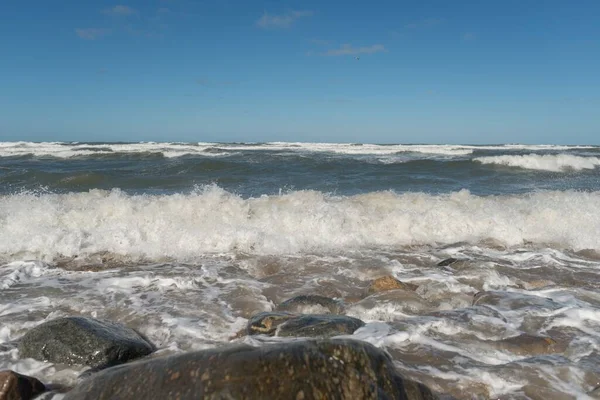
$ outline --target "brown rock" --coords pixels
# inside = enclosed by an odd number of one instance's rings
[[[389,290],[399,289],[410,290],[415,291],[418,286],[411,284],[402,282],[390,275],[389,275],[374,280],[368,288],[368,294],[371,294]]]
[[[282,343],[256,348],[244,345],[192,352],[141,361],[110,368],[93,375],[65,395],[64,400],[91,400],[176,399],[180,400],[205,399],[237,399],[241,400],[262,399],[301,399],[305,400],[328,399],[366,400],[370,399],[429,400],[439,399],[426,386],[401,376],[394,367],[391,358],[385,353],[368,343],[352,340],[317,340]]]
[[[29,400],[46,390],[45,386],[37,379],[29,376],[22,375],[10,370],[3,371],[0,371],[0,400]]]
[[[555,352],[556,341],[549,337],[526,334],[522,334],[517,336],[497,341],[494,343],[501,349],[509,351],[518,355],[527,356],[547,354]]]

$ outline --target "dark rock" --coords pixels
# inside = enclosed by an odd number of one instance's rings
[[[346,334],[351,334],[359,328],[364,326],[364,322],[356,318],[345,316],[326,314],[319,315],[315,314],[300,315],[296,314],[281,312],[265,312],[256,315],[249,320],[246,332],[250,335],[263,334],[272,336],[289,337],[328,337]]]
[[[276,332],[276,336],[287,337],[293,336],[296,337],[329,337],[346,334],[351,334],[366,324],[359,319],[347,316],[327,315],[303,315],[296,318],[291,319],[280,325]]]
[[[392,276],[388,275],[374,280],[369,286],[367,290],[368,294],[378,293],[384,291],[397,289],[401,289],[415,291],[419,286],[412,284],[408,283],[404,283],[398,280]]]
[[[237,399],[241,400],[260,399],[352,399],[356,400],[371,399],[430,400],[438,399],[426,386],[403,377],[395,370],[391,358],[385,353],[368,343],[351,340],[319,340],[276,344],[258,348],[242,345],[193,352],[130,363],[102,371],[77,386],[65,396],[63,400],[90,400],[177,399],[181,400],[204,399]]]
[[[21,358],[33,358],[39,360],[71,365],[76,364],[82,364],[94,367],[105,367],[118,364],[150,354],[154,350],[154,346],[133,330],[117,323],[106,321],[101,321],[85,317],[68,317],[48,321],[32,329],[21,338],[19,345],[19,351]]]
[[[28,400],[42,393],[46,390],[45,386],[38,379],[20,374],[10,370],[3,371],[0,371],[0,400]]]
[[[459,259],[454,258],[450,257],[450,258],[445,259],[438,263],[437,266],[442,267],[450,266],[450,265],[455,263],[459,261]]]
[[[246,333],[249,335],[265,334],[266,335],[274,335],[278,326],[289,320],[298,316],[299,315],[285,312],[262,312],[249,319],[247,326]]]
[[[276,309],[276,311],[282,311],[307,314],[344,314],[344,308],[342,303],[338,301],[328,297],[317,295],[301,295],[289,299],[281,303]]]

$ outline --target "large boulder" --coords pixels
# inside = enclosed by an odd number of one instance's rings
[[[185,353],[166,357],[149,359],[114,367],[100,372],[83,381],[65,396],[63,400],[90,400],[177,399],[181,400],[204,399],[298,399],[348,399],[359,400],[368,399],[431,400],[438,398],[425,385],[404,378],[395,370],[391,358],[385,353],[368,343],[351,340],[320,340],[283,343],[256,348],[244,345]]]
[[[276,311],[281,311],[306,314],[344,314],[344,309],[343,304],[339,301],[328,297],[317,295],[301,295],[289,299],[281,303],[276,309]]]
[[[133,330],[117,323],[84,317],[67,317],[49,321],[37,326],[25,334],[19,342],[19,351],[21,358],[33,358],[38,360],[71,365],[77,364],[100,368],[118,364],[150,354],[154,350],[154,346]]]
[[[356,318],[346,316],[326,314],[319,315],[313,314],[300,315],[280,312],[265,312],[256,315],[249,320],[247,327],[247,335],[263,334],[272,336],[289,337],[329,337],[347,334],[351,334],[359,328],[365,325],[364,322]]]
[[[46,389],[44,385],[38,379],[20,374],[10,370],[3,371],[0,371],[0,400],[28,400],[33,398],[39,394],[43,393]]]

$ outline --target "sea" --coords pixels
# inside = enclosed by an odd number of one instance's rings
[[[600,147],[556,145],[429,145],[334,143],[166,143],[0,142],[0,368],[35,376],[47,383],[74,385],[85,368],[20,358],[15,343],[32,327],[58,317],[81,315],[120,322],[141,332],[165,354],[217,347],[234,341],[257,346],[294,339],[255,336],[235,337],[252,316],[297,295],[318,294],[344,302],[347,314],[367,323],[350,337],[369,342],[389,352],[400,372],[458,399],[600,399],[600,331]],[[419,287],[414,291],[397,290],[370,295],[365,291],[372,280],[387,275]],[[521,334],[551,338],[555,345],[552,350],[525,345],[499,345]],[[474,302],[474,295],[480,292],[489,294]]]

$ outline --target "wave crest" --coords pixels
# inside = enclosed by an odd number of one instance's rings
[[[208,253],[243,252],[265,254],[341,251],[365,248],[447,244],[461,242],[477,243],[489,240],[504,246],[517,246],[529,243],[579,250],[600,248],[600,192],[544,192],[522,195],[479,197],[465,191],[436,196],[419,193],[376,192],[348,197],[337,197],[314,191],[297,191],[282,195],[246,199],[211,185],[188,195],[128,195],[118,190],[63,194],[19,194],[0,197],[0,258],[10,261],[27,257],[48,260],[107,252],[112,254],[143,259],[172,259],[184,261]]]
[[[574,170],[593,169],[600,164],[600,158],[596,157],[586,157],[564,154],[547,154],[545,155],[533,154],[527,155],[511,155],[491,156],[474,158],[474,160],[483,164],[495,164],[526,169],[552,171],[555,172],[563,172],[569,170]]]

